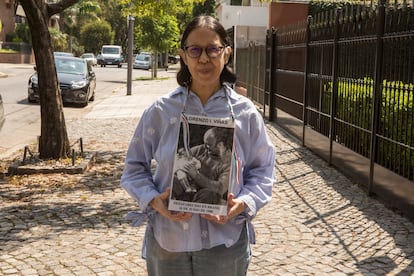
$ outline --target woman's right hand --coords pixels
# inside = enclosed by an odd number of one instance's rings
[[[185,221],[189,220],[192,216],[192,213],[178,212],[171,212],[167,207],[170,194],[170,188],[167,188],[166,191],[153,198],[149,205],[161,215],[164,217],[174,221]]]

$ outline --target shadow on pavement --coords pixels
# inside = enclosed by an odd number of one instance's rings
[[[353,263],[362,274],[386,275],[400,265],[401,258],[410,260],[407,268],[402,270],[398,275],[413,275],[414,271],[414,228],[412,222],[389,209],[376,199],[368,197],[363,190],[306,148],[302,147],[299,141],[297,142],[284,130],[277,128],[278,132],[272,133],[284,142],[276,144],[278,181],[276,186],[281,185],[287,187],[293,191],[286,200],[287,208],[301,224],[311,230],[315,237],[320,237],[330,241],[320,247],[321,255],[338,256],[344,263]],[[338,252],[328,250],[331,244],[337,244],[343,249]]]

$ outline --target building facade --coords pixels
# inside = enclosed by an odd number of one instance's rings
[[[6,34],[14,31],[15,21],[15,0],[0,0],[0,19],[2,27],[1,31],[0,32],[0,42],[2,42],[6,40]]]

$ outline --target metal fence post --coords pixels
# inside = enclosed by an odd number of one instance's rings
[[[131,95],[132,78],[132,74],[133,52],[133,48],[134,28],[134,18],[131,14],[129,15],[128,16],[128,53],[127,57],[128,59],[127,78],[127,95]]]
[[[328,164],[331,165],[332,163],[333,141],[335,140],[336,131],[335,122],[335,118],[337,109],[338,89],[338,51],[339,29],[339,17],[341,13],[342,9],[337,7],[335,15],[335,21],[333,50],[332,71],[332,88],[331,107],[331,111],[329,131],[329,140],[330,144],[329,149],[329,159]]]
[[[270,70],[269,75],[270,73],[269,82],[269,121],[275,121],[277,120],[276,113],[276,106],[274,93],[276,93],[275,89],[276,89],[275,85],[274,84],[276,77],[276,73],[275,75],[276,69],[277,46],[276,35],[276,31],[274,27],[272,27],[270,35],[271,42],[270,43],[271,47],[270,52]]]
[[[306,110],[308,103],[308,80],[309,64],[309,60],[310,48],[309,48],[311,33],[310,26],[312,21],[312,17],[310,14],[307,18],[306,33],[305,43],[306,43],[305,56],[304,83],[303,92],[303,96],[302,123],[303,121],[302,130],[302,146],[305,146],[305,131],[307,119],[307,110]]]
[[[368,195],[372,195],[373,183],[374,171],[374,167],[376,159],[377,149],[378,149],[377,144],[378,141],[377,136],[380,120],[380,112],[382,93],[382,83],[383,49],[383,44],[385,17],[385,4],[386,0],[380,0],[378,4],[377,23],[376,45],[375,62],[375,71],[373,93],[373,100],[372,104],[373,108],[372,115],[371,131],[370,150],[370,167],[368,189]]]

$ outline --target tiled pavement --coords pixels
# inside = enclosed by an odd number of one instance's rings
[[[67,122],[68,132],[74,138],[83,137],[86,151],[97,151],[97,163],[84,175],[65,175],[61,174],[6,177],[0,180],[0,275],[146,275],[145,263],[140,257],[140,253],[144,227],[138,228],[131,227],[123,217],[127,212],[136,208],[134,201],[118,186],[126,149],[143,108],[161,94],[176,87],[174,79],[153,81],[134,86],[132,96],[126,96],[122,90],[95,106],[85,118]],[[368,197],[358,186],[308,150],[276,125],[267,123],[268,131],[277,151],[276,171],[278,180],[273,189],[273,200],[260,211],[254,222],[257,235],[257,244],[252,247],[254,256],[247,275],[412,275],[414,271],[414,224],[389,210],[376,200]]]

